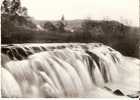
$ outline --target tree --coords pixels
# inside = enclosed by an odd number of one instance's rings
[[[64,32],[65,31],[66,23],[64,16],[64,14],[61,18],[61,20],[57,22],[56,27],[58,31]]]
[[[22,10],[24,10],[22,11],[28,10],[23,7],[21,7],[21,3],[20,0],[11,0],[13,1],[8,0],[4,0],[2,3],[1,7],[2,13],[3,14],[14,15],[18,15],[19,13],[18,12]]]
[[[84,20],[81,25],[83,33],[84,32],[89,33],[90,30],[95,26],[92,20],[86,19],[88,20]]]
[[[65,28],[64,30],[65,26],[64,23],[60,21],[58,21],[56,25],[58,31],[64,32]]]
[[[47,23],[46,21],[43,27],[43,28],[48,30],[49,31],[55,31],[56,29],[56,27],[49,21],[47,21]]]
[[[36,28],[36,25],[32,22],[30,18],[32,17],[28,17],[27,13],[27,9],[26,7],[22,7],[21,4],[20,0],[4,0],[2,3],[1,8],[2,12],[1,14],[1,18],[2,26],[3,30],[7,30],[11,27],[18,26],[22,26],[27,28],[28,27],[34,29],[32,28]]]
[[[11,14],[15,14],[13,15],[17,14],[17,12],[20,8],[21,10],[21,5],[20,0],[13,0],[11,3],[11,7],[10,11],[11,9]]]
[[[10,1],[9,0],[5,0],[2,2],[1,9],[1,13],[4,14],[8,14],[10,11],[9,7],[10,9]]]
[[[81,28],[82,32],[83,39],[84,41],[88,40],[92,40],[93,35],[92,37],[91,32],[92,28],[93,30],[94,25],[93,21],[89,19],[88,19],[84,21],[83,21],[81,25],[82,30]]]
[[[26,7],[20,7],[17,12],[18,15],[21,16],[26,16],[24,17],[28,16],[27,9]]]

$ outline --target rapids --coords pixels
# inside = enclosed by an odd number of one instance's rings
[[[91,43],[87,44],[77,43],[63,43],[65,44],[57,43],[55,44],[52,43],[48,44],[20,44],[6,45],[2,45],[1,52],[2,52],[1,57],[1,61],[2,69],[1,67],[2,75],[1,79],[2,85],[2,97],[44,97],[48,98],[53,97],[136,97],[140,96],[140,60],[128,57],[123,56],[122,54],[108,46],[98,43]]]

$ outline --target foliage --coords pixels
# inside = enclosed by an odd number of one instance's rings
[[[30,20],[30,16],[29,18],[27,14],[27,9],[26,7],[22,7],[20,1],[21,0],[5,0],[2,2],[1,9],[2,13],[1,14],[1,20],[2,30],[3,34],[7,34],[6,33],[11,31],[11,29],[13,30],[15,29],[16,31],[15,26],[21,27],[32,28],[32,29],[37,27],[35,26],[37,25],[33,24],[34,23]]]
[[[11,0],[13,1],[7,0],[5,0],[2,2],[1,9],[2,14],[14,15],[27,16],[27,8],[26,7],[22,7],[21,4],[20,0]]]
[[[49,21],[45,22],[45,23],[43,27],[45,29],[49,31],[55,31],[56,29],[56,27]]]
[[[64,32],[65,30],[65,25],[62,21],[58,21],[56,25],[57,31]]]

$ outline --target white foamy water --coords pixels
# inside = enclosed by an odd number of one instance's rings
[[[89,44],[78,44],[69,43],[61,44],[23,44],[3,45],[2,48],[2,96],[5,97],[64,97],[138,97],[140,94],[140,77],[139,79],[140,71],[140,60],[127,57],[124,56],[118,52],[111,48],[102,44],[89,43]]]

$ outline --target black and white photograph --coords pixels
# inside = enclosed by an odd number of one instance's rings
[[[0,0],[1,8],[1,72],[0,78],[1,88],[1,98],[117,98],[136,99],[140,98],[140,0]]]

